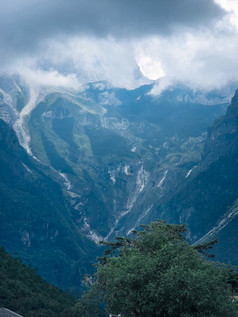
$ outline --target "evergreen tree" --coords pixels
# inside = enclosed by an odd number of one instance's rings
[[[204,254],[205,248],[195,248],[189,245],[184,239],[185,225],[170,225],[162,221],[152,222],[149,226],[143,226],[143,230],[135,233],[136,237],[132,239],[118,237],[115,243],[104,243],[107,247],[103,257],[99,258],[97,271],[87,294],[83,296],[74,309],[84,316],[96,316],[96,307],[101,302],[106,303],[107,311],[114,314],[121,313],[123,317],[138,316],[194,317],[198,316],[221,317],[229,317],[238,316],[236,303],[232,302],[231,289],[228,283],[231,276],[225,267],[209,261],[197,251],[202,249]]]

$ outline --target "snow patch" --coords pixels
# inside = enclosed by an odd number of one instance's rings
[[[147,216],[151,209],[152,209],[153,205],[152,205],[144,211],[137,221],[134,227],[129,230],[128,229],[127,235],[129,235],[134,229],[135,231],[135,229],[140,223],[143,218]]]
[[[185,177],[186,178],[188,178],[193,170],[198,166],[194,166],[193,168],[189,170]]]
[[[52,111],[48,111],[41,114],[43,115],[40,116],[44,117],[49,118],[54,118],[53,112]]]
[[[150,172],[145,171],[143,166],[142,165],[138,172],[136,182],[136,187],[135,191],[131,197],[131,198],[128,199],[127,206],[126,210],[122,213],[122,216],[124,216],[130,212],[134,206],[139,196],[144,189],[145,187],[148,183],[150,174],[148,173]]]
[[[0,88],[0,93],[1,93],[3,97],[2,102],[8,105],[13,109],[14,107],[14,103],[12,97]]]
[[[126,208],[117,218],[113,226],[108,234],[105,238],[106,241],[114,231],[117,225],[120,220],[121,219],[131,211],[135,204],[138,198],[144,189],[146,185],[147,185],[149,180],[150,174],[149,172],[145,171],[143,165],[142,165],[138,171],[137,176],[136,183],[136,187],[134,192],[128,199]]]
[[[141,193],[144,189],[148,182],[150,174],[149,172],[145,171],[143,166],[141,166],[140,171],[139,169],[138,174],[136,184],[139,190],[139,193]]]
[[[4,91],[0,88],[0,118],[8,124],[13,123],[18,116],[18,113],[14,107],[14,102],[11,96]]]
[[[164,173],[163,177],[162,178],[158,184],[157,186],[158,188],[162,188],[162,184],[163,185],[165,180],[167,176],[168,171],[167,169]]]
[[[23,167],[30,173],[33,174],[33,173],[29,167],[28,167],[22,162]]]
[[[116,96],[114,92],[110,92],[106,91],[102,93],[99,96],[99,100],[100,104],[107,106],[117,106],[121,105],[121,101],[120,100],[116,98]]]
[[[127,165],[124,167],[124,171],[125,175],[128,175],[126,176],[131,175],[129,171],[130,167],[131,166]]]
[[[39,89],[35,88],[32,85],[29,92],[30,96],[28,103],[26,105],[19,114],[19,116],[13,126],[18,138],[20,145],[26,150],[29,155],[33,156],[32,152],[30,148],[30,140],[31,142],[30,136],[27,131],[26,124],[26,120],[30,115],[32,111],[36,106],[39,95]]]
[[[116,183],[115,172],[116,171],[110,170],[108,172],[110,176],[110,179],[114,185]]]
[[[84,227],[87,231],[87,233],[88,231],[87,236],[97,244],[99,243],[99,241],[103,240],[103,237],[99,235],[94,231],[91,229],[86,217],[84,219]]]
[[[72,186],[69,180],[65,174],[64,173],[60,173],[59,171],[59,173],[64,180],[64,185],[67,191],[71,191],[69,190],[73,187]]]
[[[19,92],[23,95],[23,91],[22,90],[16,82],[14,81],[15,86]]]
[[[191,173],[193,169],[193,168],[189,170],[185,177],[185,178],[189,177],[189,176]]]
[[[220,222],[214,227],[205,235],[200,239],[194,243],[194,245],[198,245],[210,240],[212,240],[217,233],[227,226],[238,214],[238,199],[237,199],[232,206],[228,211],[228,212]]]

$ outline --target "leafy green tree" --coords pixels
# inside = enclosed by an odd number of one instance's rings
[[[88,293],[82,297],[78,304],[82,316],[93,316],[93,310],[96,314],[96,307],[100,301],[106,303],[108,312],[115,314],[121,313],[123,317],[136,316],[145,316],[188,317],[192,316],[227,317],[238,316],[236,304],[232,302],[231,289],[228,284],[229,280],[229,271],[224,267],[209,261],[203,256],[196,249],[188,244],[184,239],[185,225],[170,225],[162,221],[152,222],[149,226],[143,226],[143,231],[135,232],[136,237],[132,239],[118,237],[116,243],[104,243],[107,247],[103,257],[99,259],[97,272],[95,276],[95,280],[90,287]],[[89,305],[91,310],[86,309]],[[91,308],[95,305],[94,310]]]
[[[238,274],[235,269],[234,267],[228,267],[228,283],[229,283],[231,287],[232,295],[237,295],[238,291]]]

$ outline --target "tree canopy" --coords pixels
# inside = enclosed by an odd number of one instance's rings
[[[84,316],[100,316],[99,310],[96,313],[96,306],[100,303],[105,303],[107,311],[114,314],[120,314],[124,317],[135,316],[145,316],[188,317],[192,316],[227,317],[238,316],[237,307],[231,296],[231,287],[229,283],[229,270],[225,267],[210,261],[198,252],[204,248],[193,247],[186,242],[184,236],[186,229],[185,225],[170,225],[160,220],[143,227],[142,231],[135,232],[135,237],[131,239],[118,236],[115,243],[103,242],[107,247],[102,258],[98,258],[98,265],[96,275],[91,279],[87,279],[90,285],[89,290],[79,301],[74,310]]]

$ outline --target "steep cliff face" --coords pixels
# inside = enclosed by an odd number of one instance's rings
[[[209,129],[208,133],[208,137],[205,144],[203,162],[204,168],[221,157],[227,157],[236,156],[238,147],[237,133],[238,127],[238,91],[237,91],[232,99],[231,104],[228,108],[225,116],[219,118],[214,122],[213,127]]]
[[[166,201],[163,205],[158,207],[157,214],[166,214],[169,220],[178,222],[184,222],[188,223],[190,231],[188,237],[192,242],[201,241],[206,241],[219,236],[220,241],[215,250],[220,260],[229,261],[237,265],[238,264],[237,247],[237,220],[238,176],[238,92],[236,92],[228,109],[226,115],[221,117],[214,122],[213,127],[209,129],[208,136],[205,144],[201,162],[191,171],[184,184],[170,200]]]
[[[89,240],[83,236],[73,222],[69,207],[64,199],[60,185],[55,182],[42,172],[41,165],[31,158],[19,144],[16,136],[13,130],[4,122],[0,119],[0,234],[0,243],[11,253],[17,252],[24,261],[28,259],[33,267],[37,267],[39,272],[42,276],[56,285],[66,288],[73,291],[72,286],[80,288],[82,274],[90,269],[91,258],[91,252],[95,252],[96,246]],[[88,261],[87,265],[84,264]]]
[[[149,94],[152,86],[144,86],[131,91],[109,87],[104,83],[90,84],[79,92],[65,91],[50,87],[36,87],[28,85],[19,79],[0,79],[2,98],[0,102],[0,114],[7,124],[1,123],[1,163],[5,168],[1,169],[0,180],[1,202],[1,224],[0,243],[11,252],[19,251],[22,258],[27,257],[45,278],[56,284],[69,289],[80,285],[83,273],[90,268],[90,264],[96,257],[98,251],[97,242],[102,239],[111,239],[116,235],[127,235],[141,223],[147,223],[156,218],[167,218],[172,221],[187,220],[187,208],[178,204],[178,209],[175,213],[168,208],[177,190],[192,179],[196,166],[200,164],[207,128],[215,118],[223,113],[226,106],[226,99],[217,95],[196,93],[184,87],[171,88],[156,98]]]
[[[211,107],[206,105],[188,102],[180,96],[178,92],[167,92],[159,100],[148,95],[151,86],[142,87],[134,91],[102,88],[98,89],[90,87],[80,94],[56,92],[48,93],[44,100],[33,107],[27,124],[30,141],[30,149],[37,159],[58,173],[58,178],[65,190],[65,195],[71,204],[75,221],[81,230],[95,242],[103,238],[107,239],[119,234],[126,234],[137,225],[153,215],[153,205],[181,184],[191,167],[199,162],[208,123],[223,109],[223,104]]]

